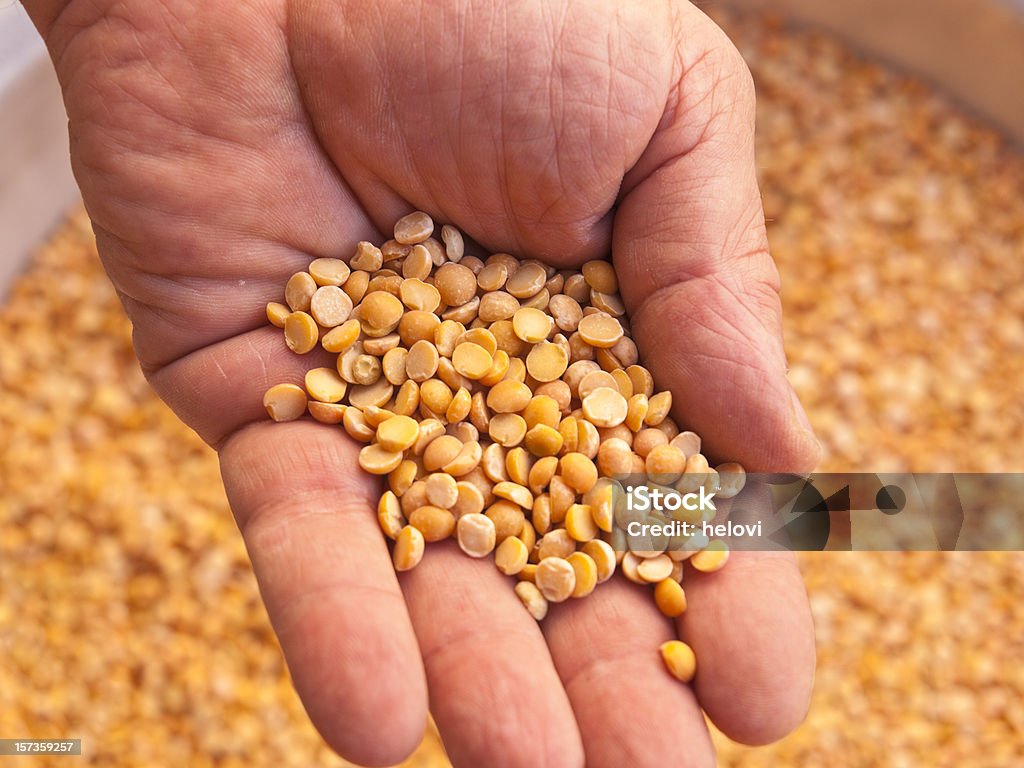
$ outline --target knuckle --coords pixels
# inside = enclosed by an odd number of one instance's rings
[[[725,113],[737,115],[743,119],[752,119],[755,105],[755,85],[751,71],[744,57],[722,29],[702,15],[691,20],[687,28],[677,33],[680,61],[679,89],[684,92],[686,101],[692,106],[703,105],[709,121]]]
[[[737,47],[722,33],[723,41],[722,45],[723,69],[728,84],[732,88],[737,99],[740,103],[753,105],[756,99],[755,85],[752,73],[748,64]]]
[[[712,45],[705,59],[709,68],[709,76],[717,95],[723,98],[733,109],[740,108],[746,113],[752,113],[756,99],[755,87],[751,70],[740,52],[722,31],[716,28],[717,32],[712,39]]]

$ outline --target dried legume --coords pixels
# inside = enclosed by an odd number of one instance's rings
[[[303,355],[318,344],[337,357],[336,368],[314,368],[306,374],[305,388],[283,383],[267,391],[266,408],[275,420],[298,419],[307,409],[318,422],[337,424],[362,444],[358,463],[367,472],[389,477],[377,511],[381,530],[392,541],[396,570],[407,570],[420,562],[425,544],[455,536],[461,549],[472,557],[493,556],[500,572],[519,578],[515,591],[530,613],[542,620],[550,604],[587,596],[620,567],[627,580],[653,587],[655,602],[664,614],[677,617],[685,608],[682,563],[688,558],[696,570],[710,572],[724,566],[729,554],[725,544],[691,536],[682,550],[666,549],[667,541],[629,540],[632,550],[617,554],[611,543],[627,541],[618,527],[612,478],[645,471],[653,481],[682,488],[715,487],[724,499],[737,494],[746,482],[742,466],[729,462],[710,469],[697,434],[680,430],[671,417],[671,392],[656,392],[652,375],[640,364],[611,263],[600,260],[585,263],[581,271],[560,271],[499,252],[484,260],[466,253],[462,234],[449,224],[441,228],[439,241],[430,215],[416,211],[396,222],[393,239],[380,246],[360,241],[350,263],[322,257],[288,280],[284,300],[267,304],[267,320],[282,329],[289,348]],[[670,644],[665,662],[686,679],[687,653]]]

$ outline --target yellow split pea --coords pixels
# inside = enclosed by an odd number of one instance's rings
[[[309,416],[325,425],[338,425],[361,446],[357,460],[364,471],[388,478],[377,508],[377,523],[391,544],[395,570],[406,571],[421,562],[427,544],[454,537],[460,550],[474,558],[492,557],[498,571],[516,579],[515,592],[527,611],[540,622],[556,603],[585,597],[620,570],[626,579],[650,588],[660,612],[676,618],[686,610],[683,567],[711,573],[726,564],[729,548],[717,540],[684,557],[646,543],[640,551],[626,551],[625,516],[617,509],[612,478],[647,472],[657,482],[687,489],[712,476],[723,496],[738,494],[746,480],[741,466],[727,462],[712,471],[698,436],[674,423],[670,391],[656,392],[653,377],[640,363],[612,265],[604,260],[589,261],[579,270],[561,270],[505,253],[475,254],[455,226],[437,227],[429,214],[417,210],[399,219],[386,243],[359,242],[350,260],[320,258],[289,278],[282,299],[265,305],[268,322],[282,330],[287,347],[301,355],[317,349],[335,357],[334,366],[310,367],[302,387],[287,382],[268,389],[263,400],[270,417],[283,421]],[[696,665],[690,647],[676,640],[661,647],[667,669],[681,680],[692,679]]]

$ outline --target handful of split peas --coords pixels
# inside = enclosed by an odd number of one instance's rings
[[[379,500],[377,515],[382,532],[392,541],[394,569],[408,571],[422,560],[426,544],[455,536],[462,551],[475,559],[492,555],[499,571],[518,580],[514,590],[528,612],[540,622],[551,604],[587,596],[618,569],[632,582],[652,585],[655,602],[664,615],[678,618],[686,609],[683,562],[704,573],[724,567],[730,552],[723,542],[706,540],[678,548],[634,551],[617,525],[616,478],[645,474],[663,485],[712,485],[722,499],[737,494],[744,484],[744,468],[732,462],[711,469],[695,433],[680,430],[670,416],[672,392],[656,392],[652,374],[640,364],[611,263],[600,260],[586,262],[580,271],[562,270],[500,252],[484,260],[466,253],[462,233],[446,224],[435,238],[435,224],[427,213],[413,212],[395,223],[393,238],[379,246],[361,241],[351,261],[321,257],[286,282],[283,303],[268,303],[267,318],[284,331],[285,343],[298,355],[320,347],[337,356],[335,368],[317,367],[305,373],[305,387],[281,383],[267,390],[263,403],[274,421],[291,421],[309,413],[316,421],[339,426],[362,444],[358,463],[368,473],[387,476],[388,487]],[[694,653],[686,643],[673,639],[659,648],[668,671],[682,681],[691,681],[697,668]]]

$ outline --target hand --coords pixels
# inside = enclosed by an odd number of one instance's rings
[[[390,223],[414,207],[461,228],[483,246],[568,265],[612,253],[643,358],[676,400],[676,419],[704,436],[707,453],[758,470],[808,470],[818,450],[785,377],[777,274],[769,256],[753,160],[753,99],[750,75],[726,37],[696,9],[682,2],[437,2],[316,0],[202,3],[190,0],[33,0],[27,4],[55,59],[69,113],[73,165],[94,224],[101,256],[132,320],[142,368],[159,394],[219,452],[226,487],[297,689],[321,734],[345,757],[363,763],[394,763],[416,747],[430,706],[455,764],[563,765],[711,764],[714,756],[700,708],[728,735],[751,744],[771,741],[796,726],[806,711],[813,672],[812,628],[801,580],[790,556],[739,554],[718,574],[687,579],[690,609],[677,626],[660,616],[648,595],[617,578],[583,601],[557,606],[540,627],[525,613],[504,576],[447,545],[433,545],[419,568],[397,579],[372,512],[379,485],[356,468],[356,448],[341,431],[311,422],[269,423],[260,402],[266,387],[297,380],[316,360],[292,355],[263,317],[264,303],[279,298],[285,279],[315,257],[351,254],[358,239],[384,240]],[[676,683],[663,670],[656,646],[677,632],[696,648],[700,669],[693,688]]]

